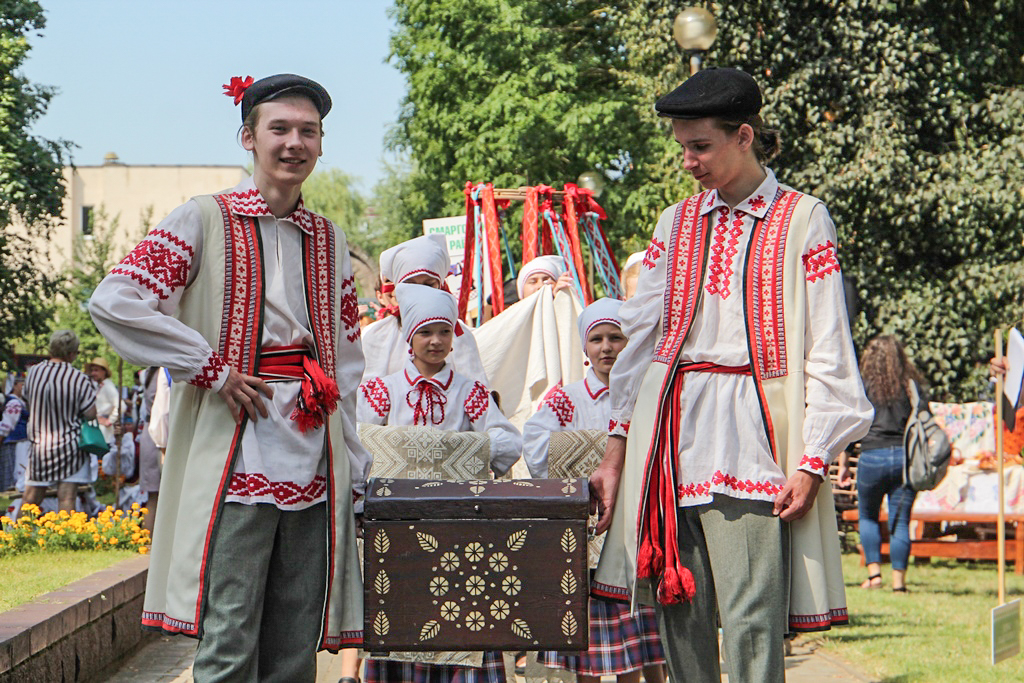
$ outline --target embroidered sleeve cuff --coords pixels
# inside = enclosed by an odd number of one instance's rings
[[[220,390],[229,375],[230,368],[222,358],[215,352],[211,352],[210,356],[205,364],[189,382],[198,387],[207,389],[215,392]]]
[[[608,431],[610,436],[620,436],[627,437],[630,425],[629,421],[622,422],[612,419],[609,423]]]
[[[820,455],[809,454],[805,454],[801,459],[797,469],[819,476],[823,480],[827,478],[829,464],[827,460]]]

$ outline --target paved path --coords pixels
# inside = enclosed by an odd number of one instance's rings
[[[160,637],[149,644],[124,663],[118,672],[107,679],[108,683],[192,683],[191,664],[197,641],[183,637]],[[857,671],[849,664],[820,651],[816,651],[798,638],[793,647],[793,654],[786,659],[787,683],[870,683],[874,680]],[[339,657],[321,652],[318,658],[318,670],[317,683],[336,683],[341,674]],[[728,675],[723,673],[723,683],[728,682]],[[613,682],[612,678],[606,676],[606,681]],[[517,683],[524,683],[524,679],[519,678]]]

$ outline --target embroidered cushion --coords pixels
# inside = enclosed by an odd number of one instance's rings
[[[549,478],[560,478],[589,477],[600,463],[604,455],[608,432],[601,430],[577,430],[571,431],[551,432],[550,437],[548,458],[549,466]],[[603,534],[589,539],[589,566],[595,569],[607,535]],[[588,523],[591,527],[596,524],[597,516],[592,516]]]
[[[445,431],[419,426],[381,426],[362,423],[358,425],[361,442],[374,457],[371,476],[385,478],[449,480],[460,481],[490,478],[490,442],[487,433]]]

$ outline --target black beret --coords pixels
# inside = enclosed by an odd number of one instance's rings
[[[293,74],[279,74],[264,78],[254,82],[245,89],[241,102],[241,118],[245,121],[253,107],[263,102],[275,99],[282,96],[292,94],[301,94],[309,97],[317,108],[322,119],[327,115],[331,108],[332,104],[330,96],[322,86],[313,80]]]
[[[675,89],[662,97],[654,105],[659,115],[670,118],[689,119],[731,115],[750,116],[757,114],[762,106],[762,97],[758,85],[749,74],[734,68],[709,68],[697,72]]]

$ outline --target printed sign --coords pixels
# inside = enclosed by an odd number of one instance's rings
[[[1021,601],[1018,599],[992,609],[991,641],[992,651],[992,663],[994,664],[1019,654],[1020,650],[1020,631],[1021,627],[1020,610]]]
[[[446,281],[451,292],[458,298],[461,283],[465,245],[466,216],[451,216],[439,218],[426,219],[422,221],[424,235],[443,234],[447,239],[449,255],[451,260],[451,268]],[[489,264],[485,258],[483,280],[485,298],[491,293]],[[476,311],[476,294],[475,290],[471,292],[469,303],[469,312]]]

